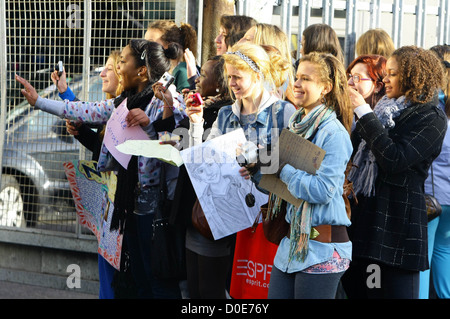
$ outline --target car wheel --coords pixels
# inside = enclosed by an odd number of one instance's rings
[[[23,196],[20,190],[20,186],[16,179],[12,175],[3,174],[2,176],[0,194],[0,226],[19,227],[26,227],[26,223],[24,211],[24,201]]]

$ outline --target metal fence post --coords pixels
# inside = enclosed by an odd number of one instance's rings
[[[299,0],[298,6],[299,6],[298,26],[297,47],[297,59],[300,56],[301,40],[303,32],[309,24],[309,20],[311,11],[311,2],[313,1],[307,0],[303,1]]]
[[[0,131],[0,163],[4,162],[3,161],[3,147],[4,141],[5,125],[7,106],[7,46],[6,23],[6,0],[0,0],[0,65],[0,95],[1,99],[0,103],[0,127],[2,128]],[[0,170],[0,188],[2,185],[2,170]]]
[[[424,0],[417,0],[416,9],[416,21],[415,40],[415,44],[420,47],[424,47],[425,42],[424,40],[426,32],[425,33],[426,21],[426,12],[427,8],[426,4]]]
[[[90,53],[91,43],[92,21],[92,0],[84,0],[84,29],[83,27],[84,32],[83,37],[83,63],[82,76],[84,85],[83,90],[83,99],[84,101],[88,100],[89,92],[89,85],[90,63]]]
[[[403,1],[401,0],[394,0],[394,2],[392,10],[393,16],[392,37],[395,47],[397,48],[401,47],[401,29],[403,18],[404,9],[403,8]]]
[[[381,8],[381,0],[372,0],[370,5],[371,9],[370,16],[370,29],[374,29],[379,27],[380,26]]]
[[[356,19],[357,15],[356,14],[357,10],[356,5],[356,0],[347,0],[346,11],[346,33],[344,50],[345,52],[345,65],[348,65],[354,58],[355,53],[356,35]]]

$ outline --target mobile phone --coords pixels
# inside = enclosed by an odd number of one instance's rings
[[[192,103],[190,104],[193,106],[198,106],[204,103],[203,102],[201,95],[198,93],[194,93],[196,94],[193,94],[191,98],[193,99]]]
[[[60,76],[62,75],[63,69],[63,62],[61,61],[59,61],[55,68],[56,71],[58,71],[57,75]]]
[[[175,78],[167,72],[165,72],[161,78],[160,78],[158,82],[163,84],[164,89],[167,90],[168,87],[174,82]]]

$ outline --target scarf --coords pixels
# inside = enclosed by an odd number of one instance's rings
[[[361,194],[367,197],[371,197],[375,195],[375,182],[378,172],[378,167],[376,163],[376,159],[365,140],[362,140],[359,145],[357,151],[352,160],[353,164],[348,176],[348,180],[353,183],[353,187],[355,195]],[[388,130],[392,129],[395,125],[394,119],[401,114],[402,111],[410,105],[405,100],[405,96],[402,96],[397,99],[390,99],[385,94],[376,105],[373,111],[383,126]]]
[[[134,212],[135,190],[138,180],[138,156],[132,156],[127,168],[122,167],[122,165],[118,164],[117,184],[114,202],[114,207],[110,229],[115,230],[119,229],[119,233],[123,234],[125,221],[128,213]],[[116,108],[127,98],[127,108],[130,110],[136,108],[144,110],[151,100],[154,94],[151,83],[144,88],[145,89],[137,94],[135,90],[125,91],[113,101]]]
[[[290,244],[289,261],[294,257],[298,260],[304,261],[308,251],[309,238],[315,238],[314,231],[311,226],[313,205],[303,200],[298,208],[291,205],[290,210],[291,214],[290,233]],[[301,136],[306,139],[313,137],[319,126],[331,116],[335,112],[323,104],[310,111],[306,116],[304,108],[301,108],[292,115],[289,121],[289,130]],[[273,207],[270,212],[272,217],[279,213],[283,205],[283,200],[272,193],[269,200],[273,202]]]

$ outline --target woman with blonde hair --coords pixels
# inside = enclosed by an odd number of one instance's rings
[[[363,55],[367,55],[372,54],[384,56],[385,58],[389,58],[392,53],[394,52],[395,48],[394,44],[391,38],[387,32],[382,29],[370,29],[361,35],[358,40],[356,44],[356,50],[357,56]]]
[[[76,123],[66,120],[66,128],[68,133],[72,135],[85,147],[92,152],[92,160],[98,160],[104,134],[104,125],[98,127],[96,132],[87,125],[82,123]],[[120,58],[120,50],[113,50],[110,54],[100,75],[102,82],[102,92],[105,93],[106,99],[112,99],[120,95],[123,89],[119,81],[119,75],[117,69],[118,62]],[[113,299],[118,296],[120,292],[112,288],[112,284],[117,272],[115,268],[109,264],[101,254],[98,254],[99,288],[99,299]],[[61,100],[77,101],[78,100],[68,85],[66,79],[66,73],[64,69],[59,77],[56,69],[51,75],[52,80],[57,87]]]
[[[228,85],[231,95],[235,101],[232,105],[225,106],[221,108],[209,134],[208,139],[224,134],[232,127],[236,129],[242,127],[248,140],[258,146],[265,147],[271,144],[271,128],[276,120],[279,131],[285,127],[290,116],[296,110],[292,104],[281,100],[269,92],[266,87],[275,88],[275,80],[281,70],[285,70],[289,62],[278,58],[272,59],[261,46],[249,43],[233,45],[232,51],[225,53],[223,57],[225,64],[225,73],[228,80]],[[202,143],[201,137],[203,133],[202,121],[203,117],[203,106],[192,107],[189,99],[186,100],[187,110],[191,124],[190,129],[191,145]],[[264,139],[260,139],[259,134],[263,134]],[[273,114],[277,118],[272,118]],[[254,130],[251,128],[259,128]]]
[[[258,23],[247,31],[239,42],[240,43],[250,42],[261,45],[269,45],[275,47],[279,51],[281,56],[287,61],[291,62],[292,59],[290,53],[290,42],[287,36],[278,26],[264,23]],[[294,72],[293,66],[290,66],[287,70],[287,76],[277,87],[281,88],[284,97],[292,103],[294,102],[293,94]]]

